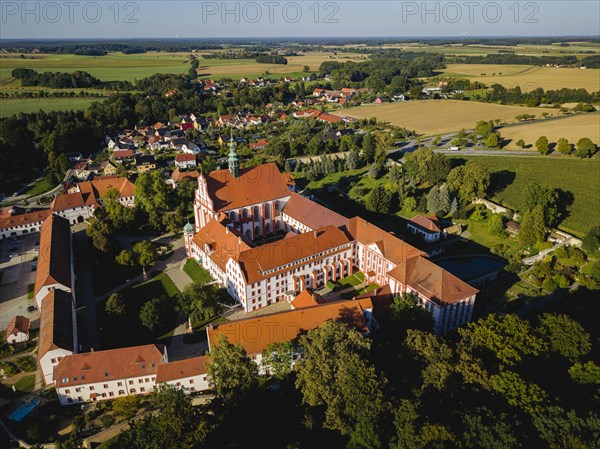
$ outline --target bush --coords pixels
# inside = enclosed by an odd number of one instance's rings
[[[3,371],[5,377],[10,377],[19,373],[19,370],[13,363],[9,362],[0,362],[0,371]]]
[[[20,371],[25,372],[31,372],[36,370],[36,363],[33,357],[32,357],[26,356],[28,357],[23,357],[15,359],[14,359],[13,363]]]
[[[556,283],[553,278],[546,278],[542,284],[542,288],[547,291],[552,292],[554,292],[558,287]]]
[[[102,424],[102,425],[105,429],[110,427],[114,424],[115,420],[113,416],[109,415],[103,415],[100,420]]]

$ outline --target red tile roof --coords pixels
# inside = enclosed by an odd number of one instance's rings
[[[330,250],[341,251],[336,249],[351,242],[346,234],[335,226],[327,226],[317,230],[300,234],[292,237],[270,243],[242,252],[239,256],[238,261],[247,283],[251,284],[261,279],[273,276],[279,272],[289,271],[291,267],[284,268],[285,264],[302,265],[299,260]],[[332,256],[336,252],[320,255],[319,258]],[[270,269],[275,271],[267,273]]]
[[[134,150],[121,150],[117,151],[113,151],[113,157],[114,159],[133,158],[134,154]]]
[[[12,214],[3,214],[0,217],[0,229],[5,229],[20,226],[41,222],[43,222],[52,212],[48,209],[43,210],[26,213],[18,214],[10,215]]]
[[[180,168],[176,168],[173,172],[171,176],[171,178],[176,184],[180,181],[185,178],[190,178],[194,179],[199,178],[200,174],[199,172],[195,170],[187,171],[183,172],[178,169]]]
[[[57,212],[65,210],[72,209],[85,206],[87,202],[88,195],[86,195],[85,200],[81,192],[72,193],[57,195],[52,202],[50,208],[51,206],[52,211]]]
[[[304,290],[298,294],[290,303],[293,309],[297,309],[304,308],[326,303],[322,296],[314,292],[311,292],[307,290]]]
[[[251,249],[236,233],[216,220],[210,220],[193,238],[193,243],[205,252],[207,245],[211,248],[211,252],[209,252],[209,256],[213,261],[221,270],[225,271],[227,262],[231,258],[237,261],[241,252]]]
[[[169,363],[159,365],[157,372],[156,381],[157,384],[195,376],[202,375],[207,373],[207,366],[210,361],[210,356],[200,356],[178,361],[168,362]]]
[[[12,318],[8,325],[6,332],[6,336],[7,340],[11,335],[17,335],[19,332],[28,335],[30,327],[30,321],[27,317],[17,315]]]
[[[56,349],[64,349],[70,351],[75,351],[73,335],[74,330],[73,313],[73,297],[68,293],[59,289],[55,289],[50,291],[43,301],[40,317],[40,323],[38,353],[38,361],[49,351]]]
[[[44,285],[59,284],[71,288],[71,254],[70,250],[71,246],[71,233],[68,220],[52,213],[43,223],[40,230],[40,242],[34,294],[37,294]]]
[[[348,219],[327,208],[322,206],[315,202],[299,194],[293,193],[283,209],[283,213],[313,229],[318,229],[325,226],[330,225],[337,227],[343,227],[348,225]]]
[[[207,325],[207,331],[210,349],[218,344],[218,336],[223,335],[233,344],[240,343],[249,355],[262,353],[270,343],[293,341],[303,332],[317,328],[327,321],[334,320],[343,322],[362,332],[367,332],[367,328],[361,306],[358,302],[350,300],[331,303],[252,318],[248,318],[223,324]]]
[[[196,159],[195,155],[187,153],[185,154],[179,154],[175,156],[175,160],[176,162],[180,162],[195,161]]]
[[[437,233],[441,232],[441,231],[437,224],[437,220],[432,219],[424,216],[417,215],[411,219],[409,223],[417,225],[417,227],[432,233]]]
[[[164,345],[151,344],[149,345],[137,346],[118,349],[106,350],[72,355],[61,359],[54,372],[54,377],[57,387],[62,387],[82,385],[107,381],[157,375],[158,368],[163,362]]]
[[[326,113],[324,113],[320,115],[316,118],[319,120],[327,122],[334,123],[338,122],[342,120],[341,118],[335,115],[330,114]]]
[[[240,176],[235,180],[228,169],[212,171],[206,178],[209,197],[212,199],[215,212],[234,209],[286,197],[291,195],[286,183],[275,162],[240,170]]]

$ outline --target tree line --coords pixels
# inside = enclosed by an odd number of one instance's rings
[[[44,72],[40,73],[32,69],[22,68],[16,68],[11,71],[11,76],[20,80],[23,86],[40,86],[54,88],[86,88],[99,86],[102,82],[88,73],[83,71],[76,71],[72,73],[50,72]]]

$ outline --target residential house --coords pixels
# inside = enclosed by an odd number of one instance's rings
[[[250,143],[249,145],[249,149],[253,151],[259,151],[264,149],[269,143],[269,141],[265,139],[260,139],[256,142]]]
[[[115,162],[120,163],[130,162],[134,160],[134,151],[132,150],[119,150],[121,151],[116,151],[112,153],[112,158]]]
[[[175,166],[178,168],[184,168],[182,169],[192,168],[197,166],[196,159],[196,158],[193,154],[185,153],[183,154],[179,154],[175,156]]]
[[[9,323],[5,333],[7,343],[12,345],[25,342],[29,340],[30,320],[26,317],[18,315],[13,317]]]
[[[156,161],[153,155],[137,155],[135,159],[136,168],[138,173],[143,173],[148,171],[155,170],[157,167]]]
[[[422,237],[425,242],[430,243],[438,241],[440,239],[442,232],[435,217],[429,218],[417,215],[407,222],[407,230]]]

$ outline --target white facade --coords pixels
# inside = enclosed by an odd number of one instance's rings
[[[189,160],[179,161],[175,160],[175,165],[176,167],[185,169],[189,168],[193,168],[197,166],[197,164],[195,158],[194,160]]]
[[[10,334],[7,338],[7,343],[12,344],[22,343],[28,341],[30,336],[26,333],[19,331]]]
[[[208,374],[204,373],[188,377],[186,377],[174,380],[170,380],[162,383],[182,390],[186,393],[191,393],[204,391],[209,390],[212,386],[208,379]]]
[[[61,348],[56,348],[45,353],[38,361],[44,379],[45,385],[49,385],[53,384],[54,380],[53,374],[55,368],[58,364],[61,358],[72,355],[75,352],[65,349]]]
[[[135,377],[112,380],[108,380],[104,382],[99,382],[61,387],[61,383],[62,379],[56,379],[56,389],[61,405],[99,400],[112,399],[119,397],[135,394],[146,394],[154,391],[155,387],[156,374],[150,374],[146,376]]]
[[[426,242],[431,243],[440,240],[441,234],[440,232],[437,232],[425,230],[408,222],[407,229],[414,234],[420,235]]]
[[[0,240],[7,238],[21,236],[26,234],[40,232],[40,230],[43,220],[34,222],[22,224],[3,228],[0,229]]]
[[[68,220],[71,225],[82,222],[89,219],[93,216],[94,208],[88,205],[77,207],[57,211],[53,211],[58,215]]]

